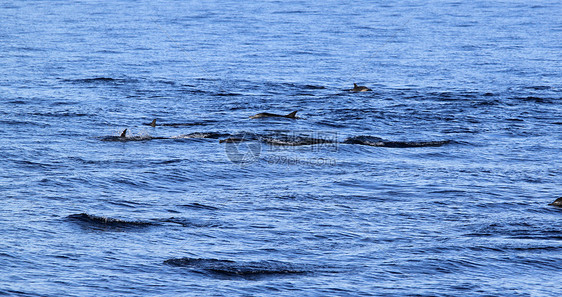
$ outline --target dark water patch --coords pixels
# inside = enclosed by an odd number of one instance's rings
[[[479,94],[475,92],[463,92],[458,94],[458,96],[462,98],[472,99],[480,97],[479,96]]]
[[[206,94],[212,95],[212,93],[208,91],[204,90],[194,89],[193,89],[182,90],[190,94],[197,95],[208,95]]]
[[[79,103],[75,101],[57,101],[52,103],[51,102],[51,106],[61,106],[76,105]]]
[[[119,219],[107,217],[92,215],[85,213],[81,213],[67,216],[67,220],[78,224],[82,226],[82,227],[99,230],[108,230],[127,229],[131,229],[144,228],[156,225],[156,223],[144,221],[136,221]]]
[[[183,227],[197,227],[201,228],[206,227],[219,227],[222,225],[220,222],[212,221],[207,221],[196,219],[180,218],[173,217],[165,219],[160,219],[157,221],[164,223],[170,223],[182,226]]]
[[[508,250],[510,249],[516,251],[528,251],[532,252],[539,251],[554,251],[552,252],[562,251],[562,246],[531,246],[527,247],[518,247],[504,248],[504,250]]]
[[[553,99],[551,98],[547,98],[531,96],[526,96],[528,97],[513,97],[510,99],[526,102],[538,103],[542,103],[546,104],[549,103],[553,103]]]
[[[343,143],[348,144],[356,144],[372,146],[378,147],[399,148],[405,148],[428,147],[439,147],[453,142],[451,140],[433,141],[389,141],[378,137],[368,136],[354,136],[346,139]]]
[[[45,123],[41,123],[29,121],[11,120],[0,120],[0,124],[5,125],[16,126],[27,125],[39,127],[47,127],[51,126],[50,124],[43,122]]]
[[[186,258],[168,259],[163,263],[172,266],[189,268],[194,272],[204,273],[206,274],[210,273],[216,276],[239,277],[250,279],[258,279],[269,276],[277,276],[312,273],[313,269],[310,265],[294,264],[271,260],[267,261],[240,262],[228,260],[190,258]]]
[[[505,251],[505,250],[499,247],[491,246],[473,245],[475,246],[469,246],[466,248],[473,251],[482,252],[490,252],[488,251],[495,252],[499,252],[504,253]]]
[[[18,105],[22,104],[26,104],[29,103],[21,100],[9,100],[11,101],[8,101],[5,103]]]
[[[182,159],[171,159],[173,160],[156,161],[152,161],[151,164],[158,165],[164,165],[178,163],[185,161]]]
[[[547,86],[527,86],[529,87],[524,87],[525,89],[538,90],[548,90],[552,88],[553,87]]]
[[[30,296],[43,297],[46,295],[35,293],[27,292],[16,290],[8,290],[0,289],[0,296],[20,296],[18,297]]]
[[[45,163],[38,162],[26,160],[18,160],[20,161],[15,161],[15,163],[23,165],[27,167],[50,168],[58,168],[58,165]]]
[[[180,205],[179,206],[193,209],[197,209],[212,210],[219,210],[219,208],[214,206],[206,205],[198,203],[188,203],[190,204]]]
[[[15,256],[4,252],[0,252],[0,257],[11,258],[16,258]]]
[[[243,94],[235,93],[229,93],[225,92],[222,92],[218,93],[212,94],[213,96],[224,97],[243,96],[241,95]]]
[[[513,222],[494,223],[479,227],[473,232],[466,234],[466,236],[483,237],[505,237],[515,239],[524,239],[547,240],[558,240],[562,239],[562,230],[556,226],[537,226],[530,223],[517,221]]]
[[[178,83],[174,81],[164,80],[158,80],[155,82],[167,85],[175,86],[179,84]]]
[[[113,184],[121,184],[129,186],[139,187],[148,184],[144,181],[142,181],[138,179],[124,178],[113,178],[111,182]]]
[[[440,101],[454,101],[458,99],[457,97],[454,93],[450,92],[429,92],[427,95]]]
[[[440,133],[453,134],[477,134],[482,132],[479,130],[474,129],[466,127],[456,127],[454,128],[445,129],[439,132],[442,132]]]
[[[129,79],[120,79],[108,77],[93,77],[95,78],[74,79],[63,79],[63,81],[78,84],[123,84],[129,82],[134,82],[137,80]]]
[[[323,121],[320,121],[316,122],[316,124],[325,126],[329,127],[338,128],[343,128],[347,126],[347,125],[339,121],[321,120]]]
[[[478,269],[482,267],[482,264],[477,263],[474,259],[463,258],[459,257],[458,259],[428,259],[420,260],[416,259],[408,260],[398,265],[404,270],[409,271],[414,274],[432,275],[439,274],[452,274],[470,269]]]
[[[302,88],[307,89],[316,90],[321,89],[325,89],[327,88],[323,86],[309,85],[304,85],[304,87]]]
[[[138,136],[128,136],[124,137],[118,136],[109,136],[101,137],[100,139],[101,141],[112,142],[119,142],[140,141],[147,141],[161,139],[169,139],[166,137],[156,137],[148,135],[140,135]]]
[[[37,113],[33,113],[30,115],[45,117],[54,117],[58,118],[63,117],[79,117],[90,116],[90,114],[81,113],[71,112],[35,112]]]
[[[474,107],[483,106],[493,106],[500,105],[501,103],[501,101],[496,99],[491,99],[493,100],[479,100],[474,102],[473,105]]]

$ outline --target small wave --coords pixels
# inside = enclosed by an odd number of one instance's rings
[[[100,228],[105,229],[115,229],[138,228],[147,227],[152,226],[157,224],[152,222],[142,221],[132,221],[113,218],[100,216],[92,215],[85,213],[78,214],[74,214],[67,216],[67,219],[71,221],[79,224],[86,227],[98,229]]]
[[[25,165],[32,167],[49,168],[55,168],[58,166],[54,164],[43,163],[26,160],[22,160],[20,161],[15,161],[15,162],[20,164]]]
[[[159,165],[164,165],[169,164],[180,163],[184,161],[183,159],[170,159],[172,160],[155,161],[151,162],[152,164]]]
[[[544,103],[553,103],[553,100],[550,98],[545,98],[532,96],[529,96],[525,97],[515,97],[511,99],[520,100],[525,102]]]
[[[193,219],[170,217],[172,218],[158,220],[159,222],[166,223],[170,223],[182,226],[183,227],[218,227],[222,225],[218,222],[214,221],[205,221]]]
[[[123,79],[119,79],[107,77],[96,77],[92,78],[74,79],[66,79],[63,81],[80,84],[93,84],[108,83],[115,84],[120,83],[124,83],[133,80]]]
[[[90,116],[90,114],[81,113],[69,112],[36,112],[31,114],[35,116],[48,117],[54,117],[58,118],[63,117],[79,117]]]
[[[527,86],[529,87],[525,87],[525,89],[540,90],[548,90],[552,88],[553,87],[547,86]]]
[[[356,144],[372,146],[378,147],[399,148],[404,148],[427,147],[439,147],[451,143],[451,140],[433,141],[388,141],[378,137],[368,136],[357,136],[348,138],[343,142],[346,144]]]
[[[181,205],[179,206],[190,208],[197,209],[214,210],[219,210],[219,208],[212,206],[202,204],[198,203],[188,203],[190,204]]]
[[[164,261],[164,264],[173,266],[190,268],[196,271],[203,271],[225,276],[236,276],[248,278],[252,278],[277,275],[304,274],[309,273],[313,270],[306,265],[300,265],[271,260],[267,261],[239,262],[228,260],[189,258],[177,258]]]
[[[242,96],[242,94],[236,93],[226,93],[220,92],[222,93],[216,93],[212,95],[215,96],[224,97],[237,96]]]
[[[319,89],[326,89],[326,87],[322,86],[309,85],[305,85],[304,88],[306,89],[310,89],[314,90]]]
[[[21,100],[10,100],[12,101],[8,101],[5,103],[12,104],[27,104],[28,102]]]
[[[555,227],[549,226],[547,227],[534,225],[526,222],[503,222],[501,223],[494,223],[481,226],[472,232],[465,235],[468,236],[480,237],[499,236],[515,239],[556,240],[562,240],[562,231]]]

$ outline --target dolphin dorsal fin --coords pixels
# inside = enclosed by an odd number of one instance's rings
[[[354,84],[354,88],[358,88],[358,86],[355,82]]]
[[[295,118],[296,116],[297,111],[294,111],[292,112],[285,116],[285,117],[290,118]]]
[[[127,129],[123,130],[123,131],[120,136],[121,138],[125,138],[126,136]]]
[[[156,125],[156,119],[152,119],[154,120],[150,123],[150,126],[155,127]]]

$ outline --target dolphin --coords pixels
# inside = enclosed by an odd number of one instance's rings
[[[120,135],[119,137],[122,138],[126,138],[126,135],[127,129],[123,130],[123,131]]]
[[[286,115],[282,115],[264,112],[265,113],[259,113],[249,117],[252,119],[258,118],[273,117],[282,117],[286,118],[297,119],[296,115],[297,111],[294,111]]]
[[[550,205],[560,207],[562,207],[562,197],[559,197],[559,198],[555,200],[555,201],[548,205]]]
[[[249,141],[249,139],[240,138],[236,137],[230,137],[225,139],[219,140],[219,143],[237,143],[247,141]]]
[[[348,91],[355,92],[359,92],[372,91],[371,89],[365,86],[359,86],[355,83],[354,82],[354,87],[353,89],[349,89]]]

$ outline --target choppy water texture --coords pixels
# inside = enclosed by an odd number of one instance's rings
[[[184,296],[553,296],[559,294],[562,265],[562,209],[549,204],[562,195],[562,25],[560,1],[407,1],[383,2],[310,1],[3,1],[0,5],[0,183],[2,203],[0,209],[0,295],[27,296],[128,296],[151,295]],[[262,112],[285,115],[297,109],[299,118],[249,118]],[[354,83],[370,87],[372,92],[349,92]]]

